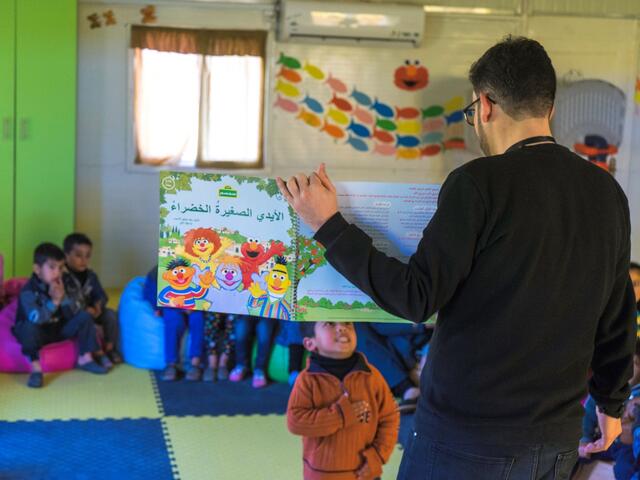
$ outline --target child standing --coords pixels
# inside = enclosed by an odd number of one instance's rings
[[[45,345],[66,339],[77,338],[79,346],[78,368],[95,374],[105,374],[109,370],[94,361],[92,354],[99,351],[96,329],[90,314],[85,311],[75,308],[75,304],[65,293],[62,278],[64,263],[64,252],[57,246],[50,243],[42,243],[35,249],[34,256],[33,275],[20,292],[16,323],[12,331],[22,347],[22,351],[31,361],[32,372],[28,381],[28,387],[38,388],[43,386],[43,376],[39,359],[39,351]]]
[[[63,245],[65,256],[67,271],[63,276],[66,294],[75,302],[77,310],[84,310],[92,316],[96,325],[100,325],[103,329],[104,337],[104,351],[107,357],[100,357],[101,364],[109,369],[114,364],[122,363],[122,357],[118,351],[119,329],[117,313],[113,309],[106,308],[108,297],[102,286],[96,273],[89,268],[92,251],[92,242],[87,236],[81,233],[72,233],[65,238]]]
[[[234,338],[233,323],[234,315],[214,312],[205,312],[205,346],[207,351],[209,364],[203,375],[203,381],[225,380],[229,377],[228,364],[229,358],[233,351]]]
[[[279,320],[280,326],[280,330],[276,339],[276,343],[288,348],[288,371],[289,375],[288,380],[288,384],[292,387],[296,379],[303,367],[304,349],[302,337],[300,331],[300,322],[285,320]]]
[[[356,351],[356,333],[352,323],[321,322],[305,322],[300,325],[305,348],[311,352],[307,368],[299,374],[292,391],[287,410],[287,421],[290,432],[303,437],[304,480],[327,479],[335,480],[350,479],[368,480],[378,478],[382,473],[382,465],[388,461],[397,440],[400,418],[393,395],[378,370],[369,364],[364,356]]]
[[[255,367],[253,371],[252,384],[253,388],[263,388],[268,384],[266,374],[272,343],[273,334],[277,321],[273,318],[238,315],[234,317],[234,328],[236,340],[235,350],[236,365],[229,375],[229,379],[233,382],[238,382],[243,380],[249,369],[251,364],[251,348],[254,335],[254,330],[257,338],[257,353],[255,363]]]

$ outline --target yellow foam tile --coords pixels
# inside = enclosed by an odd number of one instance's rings
[[[177,469],[182,479],[214,478],[220,480],[252,479],[257,480],[299,480],[302,476],[302,451],[301,438],[290,434],[286,428],[286,418],[281,415],[252,416],[186,417],[165,416],[164,421],[175,459]],[[390,460],[384,470],[383,479],[396,479],[402,453],[397,446]]]
[[[45,374],[45,386],[40,389],[31,389],[26,386],[27,374],[0,374],[0,421],[37,420],[103,419],[108,418],[118,419],[125,418],[160,418],[160,413],[156,402],[150,372],[125,365],[118,365],[107,375],[97,375],[77,370]]]

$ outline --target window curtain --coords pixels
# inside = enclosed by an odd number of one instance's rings
[[[262,94],[264,86],[264,65],[267,31],[200,30],[157,27],[133,26],[131,32],[131,47],[134,51],[134,122],[137,157],[137,162],[149,165],[211,166],[222,167],[258,167],[262,165],[262,138],[256,138],[255,131],[262,132]],[[245,96],[232,105],[223,101],[230,82],[237,82],[233,87]],[[251,122],[243,122],[241,118],[251,118]]]

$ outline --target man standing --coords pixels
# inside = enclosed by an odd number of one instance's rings
[[[453,171],[442,186],[437,209],[408,265],[387,256],[373,247],[370,237],[339,214],[335,190],[322,165],[309,177],[302,174],[278,183],[285,198],[315,232],[315,238],[325,246],[328,262],[388,312],[419,323],[439,311],[438,322],[423,375],[414,431],[404,455],[399,475],[402,480],[568,479],[576,460],[587,374],[592,369],[589,391],[598,404],[602,438],[588,447],[591,452],[606,449],[619,434],[622,405],[628,395],[635,338],[635,303],[628,271],[630,259],[630,227],[628,202],[621,188],[609,174],[555,143],[549,128],[557,83],[554,68],[542,45],[530,39],[508,37],[488,50],[469,70],[474,92],[473,101],[465,110],[466,121],[474,127],[486,155]]]

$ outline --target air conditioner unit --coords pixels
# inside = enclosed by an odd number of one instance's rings
[[[282,0],[279,5],[278,40],[283,41],[301,41],[346,44],[377,45],[411,47],[418,47],[423,39],[424,25],[424,11],[422,6],[372,3],[338,2],[304,1],[298,0]]]

